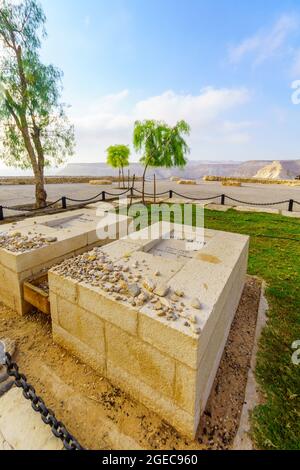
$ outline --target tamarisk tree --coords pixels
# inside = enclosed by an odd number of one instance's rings
[[[110,146],[107,150],[107,164],[114,168],[119,168],[119,189],[120,187],[121,176],[122,174],[123,186],[125,189],[125,184],[124,167],[128,167],[129,165],[130,150],[128,146],[124,145],[116,145]]]
[[[36,206],[40,208],[46,206],[47,196],[45,189],[44,171],[47,166],[61,164],[67,156],[73,154],[74,144],[74,128],[68,121],[65,111],[65,105],[60,102],[62,72],[52,65],[46,65],[41,62],[39,54],[42,39],[46,36],[45,27],[46,18],[40,5],[34,0],[24,0],[20,2],[5,0],[0,0],[0,134],[1,138],[0,157],[7,165],[24,169],[31,168],[35,179]]]
[[[144,167],[142,192],[143,204],[145,201],[145,180],[148,167],[162,167],[167,168],[178,167],[183,168],[187,163],[186,157],[190,150],[188,145],[185,140],[185,136],[190,134],[190,127],[185,121],[181,120],[173,127],[171,127],[163,121],[147,120],[143,121],[136,121],[134,129],[133,142],[135,150],[143,155],[139,161]]]

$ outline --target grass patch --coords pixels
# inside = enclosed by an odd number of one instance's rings
[[[291,358],[293,351],[290,347],[295,340],[300,340],[300,222],[296,219],[290,219],[280,216],[265,214],[237,214],[234,210],[226,213],[216,213],[210,212],[206,214],[206,227],[211,228],[251,235],[248,273],[262,277],[266,281],[268,286],[266,294],[269,303],[268,322],[261,339],[256,372],[257,379],[265,396],[265,403],[255,409],[252,419],[252,430],[253,436],[258,446],[265,449],[300,449],[300,366],[293,365]]]
[[[251,236],[248,273],[261,277],[267,282],[268,287],[266,293],[270,308],[268,314],[268,323],[263,333],[260,344],[256,373],[258,381],[264,394],[264,404],[256,408],[252,417],[252,435],[258,447],[264,449],[300,449],[300,366],[293,365],[291,358],[293,353],[291,346],[293,342],[300,339],[300,221],[277,215],[261,213],[239,213],[233,210],[224,213],[205,210],[205,224],[206,228],[239,233]],[[166,215],[162,214],[160,218],[167,220]]]

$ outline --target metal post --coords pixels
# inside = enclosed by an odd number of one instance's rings
[[[173,192],[171,189],[169,192],[169,198],[172,199],[173,197]]]
[[[292,198],[289,202],[289,206],[288,210],[289,212],[293,212],[293,209],[294,201]]]
[[[225,205],[225,200],[226,196],[224,193],[221,197],[221,205]]]
[[[63,209],[67,209],[67,198],[66,197],[62,197],[62,207]]]
[[[154,174],[154,204],[156,204],[156,191],[157,193],[156,186],[156,174]]]
[[[104,190],[102,193],[102,201],[105,201],[106,199],[106,193]]]
[[[4,207],[0,206],[0,221],[4,220],[3,208]]]
[[[133,201],[134,193],[135,185],[135,181],[136,177],[134,173],[133,177],[131,191],[130,202],[130,206],[132,205]]]

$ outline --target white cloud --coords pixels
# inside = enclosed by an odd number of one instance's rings
[[[288,38],[297,28],[299,23],[297,16],[292,14],[283,14],[270,29],[256,32],[253,36],[246,38],[239,44],[229,49],[229,59],[231,63],[238,63],[251,53],[254,61],[254,65],[258,65],[264,62],[278,53],[280,53],[285,45]]]
[[[209,87],[202,90],[199,95],[191,95],[177,94],[172,91],[168,91],[158,96],[152,97],[137,103],[134,110],[135,114],[138,119],[161,119],[173,124],[180,119],[184,119],[195,125],[206,125],[223,112],[238,105],[244,104],[249,98],[249,93],[245,88],[237,89],[217,89]]]
[[[247,103],[250,98],[250,93],[246,88],[228,89],[218,89],[210,87],[202,90],[198,95],[178,94],[170,90],[158,95],[139,101],[128,106],[129,91],[125,89],[119,93],[102,97],[87,109],[78,110],[71,118],[75,125],[77,141],[77,161],[100,161],[105,159],[105,150],[109,145],[121,143],[131,144],[133,127],[136,120],[151,119],[163,120],[172,125],[182,119],[186,120],[191,126],[192,131],[189,141],[192,151],[191,159],[198,156],[201,148],[201,142],[212,142],[238,144],[246,142],[250,138],[247,131],[253,125],[249,122],[234,122],[228,120],[228,114],[232,110]]]

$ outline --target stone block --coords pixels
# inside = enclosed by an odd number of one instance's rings
[[[182,409],[189,413],[190,415],[195,416],[200,409],[199,396],[199,388],[198,386],[199,376],[194,369],[192,369],[181,362],[177,362],[175,375],[176,375],[174,391],[174,400],[177,405]]]
[[[34,413],[30,404],[24,397],[20,389],[13,388],[0,399],[0,435],[7,444],[4,449],[17,450],[57,450],[63,450],[63,443],[53,435],[50,428],[43,423],[38,413]]]
[[[104,356],[105,352],[104,323],[100,318],[65,300],[60,297],[57,297],[58,321],[59,326],[68,332],[91,349]]]
[[[51,314],[52,324],[59,324],[58,311],[58,296],[51,290],[50,289],[49,295],[49,299],[51,307]]]
[[[53,258],[54,259],[65,256],[67,254],[81,248],[87,246],[87,234],[78,234],[78,235],[59,241],[54,244],[25,253],[16,256],[16,268],[17,272],[21,272],[42,264],[45,265],[46,263],[53,262]]]
[[[173,385],[175,377],[175,361],[160,352],[154,348],[135,337],[126,333],[120,329],[106,322],[105,331],[107,347],[107,359],[112,363],[128,372],[130,374],[138,378],[138,380],[147,384],[152,388],[157,390],[165,396],[172,397],[173,393]]]
[[[197,368],[197,362],[198,340],[192,333],[188,334],[175,325],[171,325],[167,320],[157,318],[155,314],[148,312],[144,307],[139,316],[139,320],[138,333],[140,338],[144,341],[156,347],[161,351],[173,358],[186,364],[190,365],[190,367]]]
[[[300,218],[300,211],[298,212],[293,211],[293,212],[282,210],[281,213],[281,215],[291,218]]]
[[[0,285],[0,296],[6,305],[17,310],[21,314],[25,314],[31,307],[24,301],[23,292],[23,282],[28,279],[75,255],[89,250],[90,248],[108,243],[110,239],[98,240],[96,232],[97,226],[104,218],[114,231],[117,239],[122,228],[122,235],[129,222],[129,218],[125,216],[117,217],[113,214],[107,215],[103,212],[97,215],[95,210],[82,209],[56,214],[29,218],[23,221],[2,225],[2,231],[9,234],[18,232],[22,235],[28,237],[50,238],[57,240],[41,247],[21,252],[12,252],[0,247],[0,277],[3,281]],[[14,300],[9,293],[5,292],[5,285],[10,285],[14,293]]]
[[[78,283],[73,280],[68,278],[64,278],[63,283],[60,276],[59,276],[54,272],[50,270],[48,274],[49,288],[50,292],[52,292],[61,297],[67,299],[70,303],[76,304],[78,299]]]
[[[137,309],[127,305],[127,304],[120,302],[116,303],[113,299],[107,297],[106,293],[100,289],[87,286],[81,283],[78,286],[79,295],[78,300],[78,305],[85,310],[92,313],[101,318],[113,324],[134,335],[137,333],[137,317],[138,313]]]
[[[194,440],[196,433],[200,417],[198,414],[194,416],[188,413],[174,403],[174,400],[169,399],[162,394],[159,390],[154,389],[147,384],[139,380],[139,378],[129,373],[121,367],[109,360],[107,362],[107,376],[112,383],[114,383],[135,399],[162,417],[179,431],[188,437]]]
[[[280,212],[280,210],[275,208],[270,208],[263,206],[238,206],[234,207],[235,210],[241,212],[256,212],[260,213],[279,214]]]
[[[63,348],[69,351],[77,357],[84,363],[87,364],[95,370],[101,375],[106,375],[106,358],[101,354],[97,352],[70,334],[65,330],[56,324],[52,324],[52,330],[53,338],[54,342],[61,346]]]
[[[214,211],[225,212],[229,212],[227,211],[233,208],[233,207],[228,205],[212,204],[206,204],[205,207],[205,209]]]

